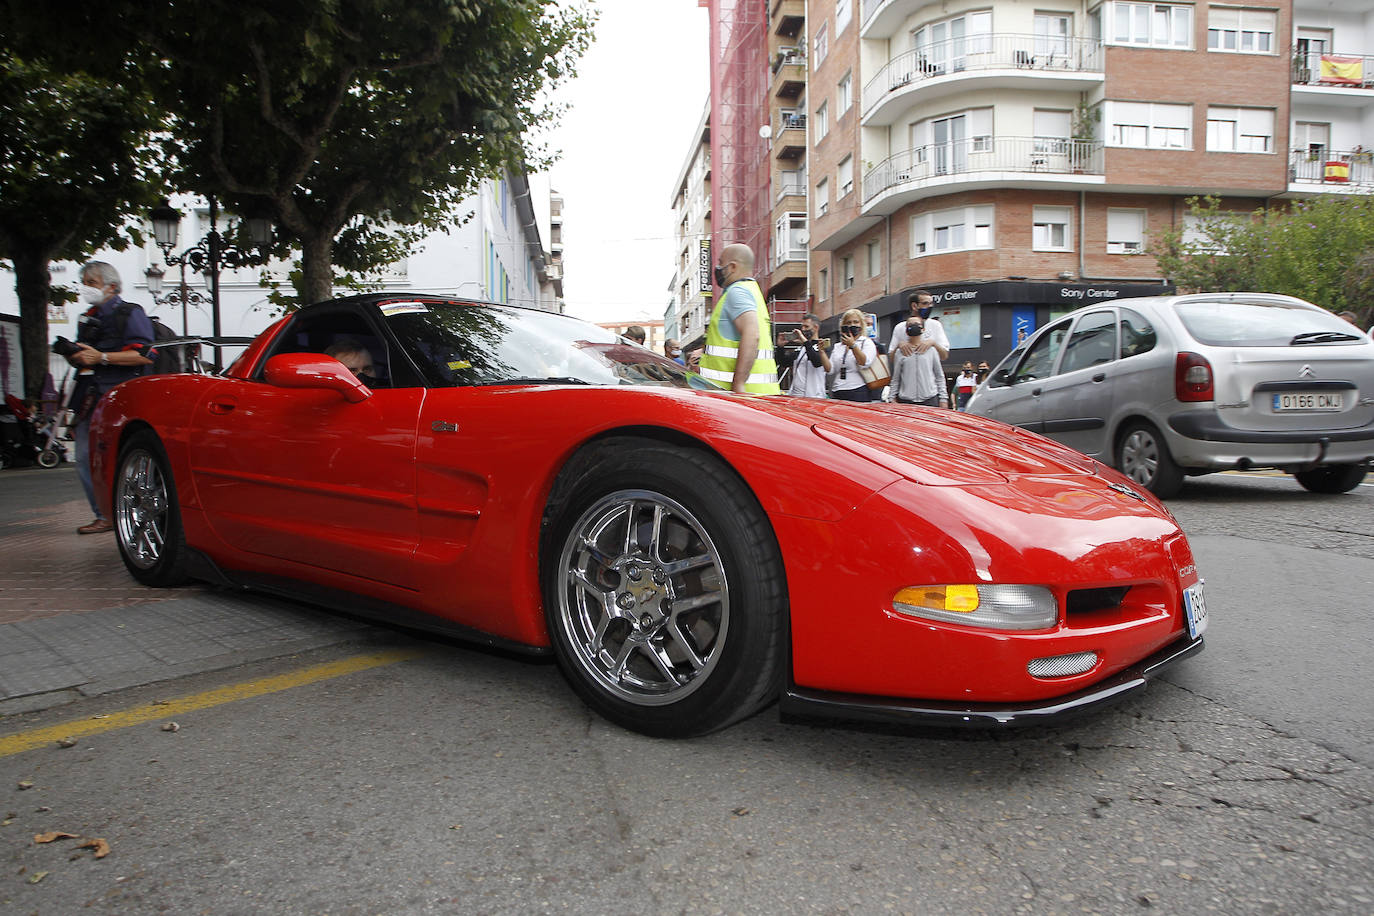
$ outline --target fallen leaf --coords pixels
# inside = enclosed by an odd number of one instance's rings
[[[30,781],[21,781],[17,783],[17,789],[21,791],[31,789],[34,785],[34,783]]]
[[[37,844],[43,844],[50,843],[58,839],[75,838],[79,835],[66,832],[58,831],[50,831],[52,832],[41,833],[34,836],[34,842]]]
[[[58,739],[55,744],[62,748],[69,748],[74,746],[78,743],[76,739],[69,737]]]
[[[32,884],[36,884],[42,881],[50,872],[44,871],[39,871],[41,872],[36,872],[28,878],[28,883]]]
[[[95,850],[93,858],[100,859],[108,855],[110,851],[110,847],[107,841],[102,838],[89,838],[77,845],[77,848],[91,848]]]
[[[751,812],[749,808],[741,806],[733,809],[732,813],[737,816],[748,816]]]
[[[160,729],[165,732],[177,732],[180,728],[178,723],[174,721],[163,724]]]

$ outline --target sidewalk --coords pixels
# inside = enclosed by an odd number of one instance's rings
[[[363,639],[378,632],[374,627],[283,600],[197,585],[174,589],[153,589],[138,584],[125,569],[112,534],[79,536],[75,529],[92,519],[73,465],[64,464],[55,469],[0,470],[0,715],[49,708],[75,699],[243,663]]]

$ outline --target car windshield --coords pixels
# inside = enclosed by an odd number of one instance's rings
[[[1219,299],[1177,302],[1174,307],[1189,334],[1205,345],[1247,347],[1302,346],[1322,344],[1346,344],[1363,342],[1366,338],[1353,332],[1349,324],[1323,310],[1315,310],[1295,303]]]
[[[564,316],[535,310],[471,304],[411,301],[382,303],[379,308],[402,347],[420,369],[429,387],[534,384],[638,385],[705,388],[715,387],[675,362],[642,347],[627,342],[606,329]]]

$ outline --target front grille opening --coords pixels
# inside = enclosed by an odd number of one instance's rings
[[[1130,586],[1120,586],[1074,590],[1069,592],[1066,603],[1066,617],[1071,618],[1082,615],[1114,610],[1120,606],[1130,590]]]

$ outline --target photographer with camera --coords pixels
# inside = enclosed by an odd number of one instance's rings
[[[802,319],[800,329],[795,329],[789,333],[779,333],[775,355],[775,361],[780,370],[792,367],[791,384],[786,392],[789,396],[826,398],[826,377],[831,369],[829,354],[829,340],[819,340],[820,317],[808,312]]]
[[[91,416],[100,397],[120,383],[143,374],[144,368],[152,363],[149,354],[154,338],[152,323],[139,304],[125,303],[120,297],[122,285],[118,272],[108,263],[93,260],[81,268],[79,292],[82,301],[91,307],[79,319],[76,343],[59,337],[52,349],[78,371],[76,383],[68,406],[74,411],[74,456],[79,478],[95,517],[94,521],[77,529],[79,534],[102,533],[113,529],[113,523],[101,515],[95,497],[89,462],[89,440]]]

